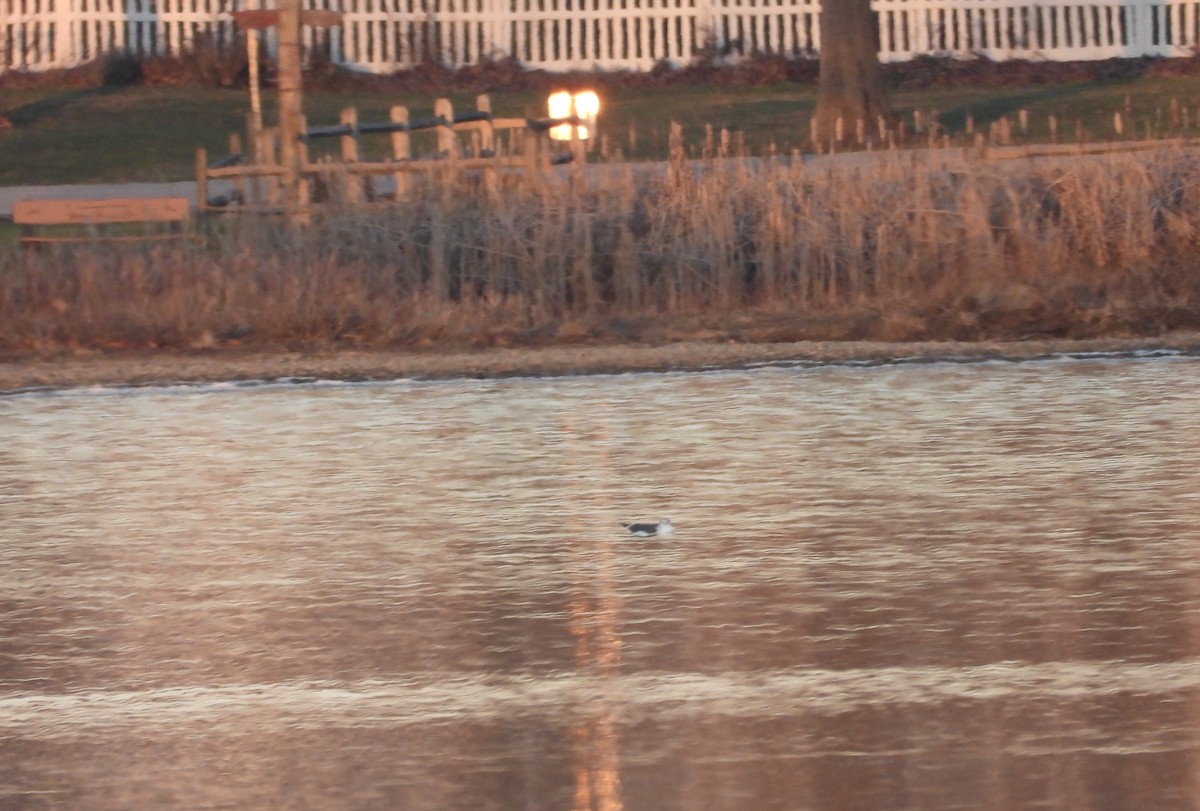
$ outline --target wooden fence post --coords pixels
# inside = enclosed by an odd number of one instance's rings
[[[298,120],[298,135],[296,147],[297,174],[297,187],[296,192],[298,204],[305,209],[311,201],[311,194],[310,185],[306,170],[310,162],[307,138],[300,138],[301,134],[306,136],[308,128],[306,116],[301,115]],[[296,222],[302,224],[308,222],[308,211],[302,211],[297,215]]]
[[[538,111],[528,106],[526,112],[527,127],[521,131],[522,154],[527,177],[530,181],[541,182],[543,167],[548,164],[549,158],[548,144],[549,140],[548,131],[539,131],[531,125],[538,119]]]
[[[489,197],[495,197],[498,191],[498,180],[495,166],[497,149],[494,127],[492,121],[492,108],[489,94],[482,94],[476,97],[476,110],[488,113],[488,118],[480,124],[480,154],[476,157],[491,157],[494,164],[483,169],[483,187]]]
[[[234,131],[229,138],[229,154],[232,156],[240,156],[243,163],[247,163],[251,162],[244,153],[241,136]],[[245,179],[240,176],[236,176],[233,181],[234,191],[234,197],[243,204],[246,200],[245,193]]]
[[[495,139],[495,131],[491,120],[492,108],[489,94],[482,94],[476,97],[476,110],[487,113],[490,118],[480,123],[481,143],[482,150],[489,152],[494,152],[496,148]]]
[[[443,123],[437,128],[437,150],[441,158],[457,158],[457,140],[453,128],[454,115],[452,103],[448,99],[440,98],[435,101],[434,112],[435,117],[441,118]]]
[[[358,118],[356,108],[350,107],[341,110],[339,119],[339,123],[349,128],[349,132],[340,136],[340,148],[342,160],[346,162],[355,162],[359,160],[358,145]]]
[[[278,167],[277,147],[279,132],[277,127],[264,128],[260,133],[258,142],[256,146],[257,163],[269,167]],[[270,174],[262,178],[263,187],[262,191],[263,197],[268,205],[278,205],[280,201],[280,177],[276,174]]]
[[[196,150],[195,162],[195,166],[197,190],[197,203],[198,211],[202,213],[206,210],[208,197],[207,184],[207,151],[203,147]]]
[[[356,108],[351,107],[342,109],[339,120],[342,125],[349,127],[350,133],[340,136],[341,156],[343,165],[341,173],[344,187],[343,192],[346,203],[359,203],[362,198],[362,179],[351,171],[351,165],[359,162],[358,125],[358,118]]]
[[[686,169],[686,155],[683,138],[682,124],[673,120],[670,125],[670,131],[668,143],[669,154],[668,159],[668,171],[669,185],[676,188],[682,183]]]
[[[438,155],[446,162],[446,168],[437,174],[443,201],[448,200],[451,194],[452,182],[457,171],[458,146],[457,137],[453,128],[454,115],[452,103],[446,98],[436,99],[434,110],[435,116],[443,121],[436,129]]]
[[[263,131],[262,122],[254,119],[253,113],[248,113],[247,118],[247,140],[245,162],[249,164],[261,164],[263,157],[262,149]],[[258,177],[250,176],[248,185],[250,192],[249,196],[243,199],[247,202],[259,203],[262,199],[262,189]]]
[[[398,130],[391,133],[391,139],[394,161],[406,163],[411,159],[410,138],[408,130]],[[409,172],[397,169],[394,174],[395,190],[395,200],[399,201],[407,195],[409,188]],[[389,114],[390,122],[407,125],[409,121],[409,113],[406,107],[397,105],[391,108]]]

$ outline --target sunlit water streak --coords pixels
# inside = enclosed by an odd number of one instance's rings
[[[1196,634],[1200,592],[1200,360],[1161,356],[914,365],[778,367],[720,372],[471,381],[188,386],[26,392],[0,402],[0,807],[161,808],[169,807],[751,809],[1186,808],[1200,796],[1200,655]],[[626,538],[618,521],[669,516],[679,529],[670,541]]]

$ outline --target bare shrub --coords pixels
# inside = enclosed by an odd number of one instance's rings
[[[6,256],[0,271],[0,347],[11,349],[128,346],[204,347],[231,344],[282,346],[472,344],[611,339],[676,340],[689,334],[743,340],[792,340],[802,338],[1009,339],[1037,335],[1147,334],[1200,325],[1200,275],[1195,272],[1200,223],[1200,160],[1189,152],[1165,150],[1156,154],[1007,164],[908,157],[896,152],[845,164],[715,159],[667,166],[605,166],[537,181],[507,180],[493,199],[474,181],[416,184],[406,200],[363,207],[328,206],[300,232],[268,220],[222,221],[205,246],[170,249],[81,249]]]

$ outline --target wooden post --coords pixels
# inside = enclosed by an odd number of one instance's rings
[[[263,128],[260,126],[261,122],[256,122],[252,113],[247,113],[247,131],[248,136],[247,155],[247,163],[259,165],[263,159]],[[244,201],[251,203],[261,203],[263,195],[262,185],[257,177],[252,175],[248,179],[250,194]]]
[[[408,162],[411,157],[409,133],[405,130],[399,130],[391,133],[391,138],[393,153],[393,159],[397,162]],[[395,200],[399,201],[406,196],[409,188],[409,179],[408,172],[398,170],[394,173],[395,191]],[[392,107],[389,114],[390,122],[407,125],[409,120],[409,113],[406,107],[397,105]]]
[[[481,145],[482,150],[489,152],[494,152],[496,148],[495,139],[495,133],[491,118],[492,108],[489,94],[482,94],[476,97],[476,110],[487,113],[490,117],[485,121],[481,122],[480,131],[482,144]]]
[[[341,136],[341,158],[343,162],[342,175],[344,188],[345,202],[350,203],[357,203],[361,201],[362,195],[361,179],[357,174],[350,171],[352,164],[359,162],[358,135],[358,120],[356,108],[343,108],[340,114],[340,123],[350,128],[350,133]]]
[[[977,132],[975,135],[975,140],[974,151],[977,158],[986,159],[988,155],[988,142],[983,132]]]
[[[198,211],[202,213],[206,210],[208,197],[207,182],[207,154],[206,149],[200,148],[196,150],[195,162],[195,166],[197,190],[197,205]]]
[[[271,167],[278,166],[277,144],[279,131],[277,127],[265,128],[259,135],[259,140],[256,146],[258,164]],[[278,175],[272,174],[261,177],[263,201],[269,205],[278,205],[280,201],[280,180]]]
[[[310,164],[307,138],[302,139],[298,136],[296,147],[297,151],[298,177],[298,200],[301,207],[304,211],[297,218],[297,223],[308,223],[307,207],[311,200],[310,187],[306,174],[305,169]],[[301,114],[299,118],[299,134],[307,134],[307,118]]]
[[[244,153],[241,138],[239,134],[235,132],[230,134],[229,143],[229,151],[231,155],[241,155],[244,162],[248,162]],[[245,200],[245,182],[243,177],[237,176],[234,180],[234,196],[239,202],[239,204],[244,204]]]
[[[435,100],[434,114],[444,122],[436,129],[438,155],[445,161],[446,168],[435,174],[440,188],[442,202],[446,202],[450,199],[452,191],[452,185],[457,169],[458,148],[457,137],[453,127],[454,116],[452,104],[448,99],[443,98]]]
[[[434,112],[435,116],[440,118],[444,121],[437,129],[437,150],[440,156],[446,158],[457,158],[457,141],[453,127],[454,116],[452,103],[448,99],[440,98],[435,101]]]
[[[277,202],[278,186],[283,185],[285,209],[294,222],[300,223],[299,208],[308,202],[308,187],[303,175],[308,162],[306,152],[300,139],[305,130],[302,113],[302,52],[301,25],[324,28],[342,25],[342,12],[316,9],[302,11],[302,0],[278,0],[276,9],[247,9],[231,12],[236,24],[247,32],[247,50],[250,74],[251,106],[247,130],[252,148],[261,156],[262,133],[261,102],[259,98],[258,63],[258,31],[275,27],[277,31],[277,48],[280,156],[278,163],[285,170],[282,182],[274,176],[268,183],[272,203]],[[252,179],[252,185],[257,202],[257,181]]]
[[[586,142],[580,138],[580,127],[572,124],[570,128],[571,134],[569,145],[572,158],[573,169],[576,174],[581,173],[586,161]],[[575,114],[572,106],[572,115]]]
[[[670,187],[678,188],[683,181],[685,169],[685,151],[682,124],[673,120],[670,124],[670,131],[668,143],[669,154],[668,167],[668,175]]]
[[[550,169],[553,153],[553,143],[547,130],[537,131],[530,129],[525,132],[527,146],[529,150],[528,164],[532,169],[533,176],[539,182],[543,181],[545,173]]]
[[[283,195],[286,212],[293,222],[297,222],[301,203],[300,143],[302,108],[301,0],[279,0],[278,40],[277,51],[280,147],[280,160],[283,170]]]
[[[246,29],[251,112],[250,116],[252,131],[256,132],[262,129],[262,117],[259,68],[259,36],[258,29]]]
[[[343,161],[350,163],[358,161],[358,120],[356,108],[350,107],[341,110],[339,121],[342,125],[349,127],[350,132],[341,136],[340,141],[341,157]]]
[[[525,165],[527,179],[536,182],[540,182],[544,164],[548,162],[549,154],[548,144],[549,140],[548,131],[538,131],[532,125],[539,115],[534,108],[526,108],[526,115],[527,127],[521,131],[522,153]]]
[[[495,166],[498,161],[496,155],[496,147],[495,132],[492,121],[492,109],[489,94],[482,94],[476,97],[476,110],[488,113],[488,119],[482,122],[479,132],[480,136],[480,152],[478,157],[491,157],[494,163],[483,170],[483,184],[486,194],[490,197],[495,197],[498,191],[498,180]]]

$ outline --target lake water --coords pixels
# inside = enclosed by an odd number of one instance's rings
[[[1200,797],[1200,359],[1163,357],[769,368],[739,371],[510,380],[135,388],[38,392],[0,397],[0,809],[527,809],[687,811],[966,809],[1195,809]],[[678,526],[674,539],[629,539],[618,522],[668,517]]]

